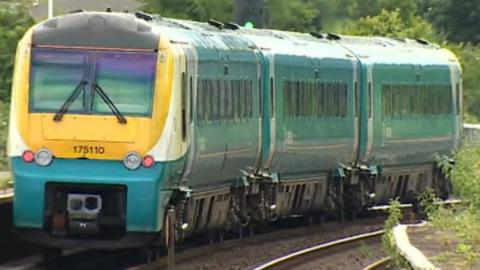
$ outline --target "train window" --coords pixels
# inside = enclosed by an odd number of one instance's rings
[[[299,82],[299,115],[297,116],[305,116],[305,86],[304,82]]]
[[[226,111],[225,102],[226,98],[225,93],[225,89],[224,84],[225,86],[225,82],[223,79],[222,81],[218,81],[219,83],[218,87],[219,89],[218,101],[219,107],[219,119],[222,120],[226,119]]]
[[[354,83],[355,101],[354,99],[355,107],[355,117],[358,117],[359,113],[359,92],[358,83],[356,80]]]
[[[182,139],[185,143],[186,135],[186,124],[187,126],[186,119],[186,104],[187,100],[186,91],[187,84],[186,77],[186,73],[182,71],[181,78],[181,125]]]
[[[370,82],[368,82],[368,102],[367,100],[368,104],[367,106],[368,108],[368,118],[371,118],[372,116],[372,109],[373,105],[372,94],[372,83]]]
[[[323,97],[322,102],[323,112],[322,117],[328,117],[330,114],[330,108],[329,104],[330,94],[330,84],[328,83],[324,83],[323,86]]]
[[[323,117],[325,114],[325,110],[324,101],[325,97],[324,93],[325,85],[323,82],[318,84],[319,87],[318,88],[319,93],[318,94],[318,107],[319,105],[318,111],[318,115],[319,117]]]
[[[291,82],[289,81],[284,81],[283,83],[284,87],[284,91],[283,95],[284,99],[284,116],[286,117],[290,117],[291,115],[291,93],[290,88]]]
[[[208,80],[203,80],[203,89],[204,107],[204,119],[208,121],[210,119],[211,115],[210,89],[210,81]]]
[[[341,88],[340,97],[341,103],[340,103],[342,107],[341,114],[342,117],[346,117],[347,115],[347,111],[348,105],[347,107],[348,99],[348,94],[347,89],[348,87],[346,83],[343,83]]]
[[[248,82],[248,98],[249,96],[248,105],[248,117],[251,118],[253,117],[253,88],[253,82],[254,81],[250,80]]]
[[[315,117],[317,113],[316,112],[317,107],[316,104],[316,96],[315,81],[310,81],[309,84],[309,100],[308,98],[309,106],[309,116],[311,117]]]
[[[217,120],[218,118],[219,113],[218,109],[218,91],[219,81],[211,81],[211,94],[212,92],[211,99],[211,104],[212,110],[211,119],[213,120]]]
[[[189,122],[192,123],[193,121],[193,98],[194,100],[193,91],[193,79],[191,75],[189,78],[189,112]]]
[[[461,84],[457,83],[455,89],[456,98],[455,96],[456,106],[456,114],[459,115],[460,115],[461,107],[461,101],[462,99],[460,85]]]
[[[225,109],[225,119],[229,120],[230,118],[231,120],[230,113],[230,96],[229,85],[230,85],[229,81],[225,80],[223,81],[224,85],[223,87],[224,89],[224,93],[225,99],[224,97]]]
[[[273,77],[270,77],[270,86],[269,84],[270,90],[270,116],[273,118],[275,116],[274,99],[274,82]]]
[[[246,80],[243,81],[244,85],[244,99],[245,105],[244,114],[244,118],[248,118],[249,116],[249,82]]]
[[[263,115],[263,97],[262,84],[261,77],[259,77],[258,80],[258,91],[257,91],[259,95],[259,116],[262,117]]]
[[[203,95],[204,93],[202,85],[203,81],[198,79],[197,82],[197,115],[198,121],[200,121],[204,120],[204,116]]]
[[[209,111],[207,120],[211,120],[214,119],[215,116],[214,111],[214,84],[213,80],[208,80],[209,90],[208,89],[209,94],[208,97]]]
[[[240,119],[240,106],[241,102],[240,95],[240,87],[238,79],[237,81],[236,79],[234,84],[235,86],[234,90],[235,102],[235,119]]]
[[[389,104],[390,98],[390,86],[388,85],[383,85],[382,88],[382,108],[383,116],[388,117],[390,116],[389,110],[390,110]]]
[[[307,84],[307,103],[308,105],[307,110],[307,114],[310,118],[311,117],[316,114],[314,114],[314,97],[313,99],[314,93],[314,85],[310,80]]]
[[[239,118],[242,119],[244,118],[245,106],[245,96],[244,85],[244,81],[242,80],[240,80],[238,81],[239,85],[239,90],[238,88],[239,96]]]
[[[340,96],[339,98],[340,90],[339,88],[340,84],[338,83],[334,83],[333,92],[333,96],[334,116],[338,117],[339,115],[340,117]]]
[[[297,82],[291,82],[290,86],[291,86],[290,90],[291,94],[291,101],[290,99],[291,105],[291,114],[292,118],[297,116],[297,109],[298,105],[297,100],[298,93],[297,88]]]

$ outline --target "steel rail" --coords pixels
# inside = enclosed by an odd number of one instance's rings
[[[381,236],[384,232],[384,230],[379,230],[373,232],[357,235],[333,241],[318,245],[298,251],[288,254],[282,257],[278,258],[256,267],[252,270],[259,270],[272,269],[276,267],[280,268],[281,266],[291,262],[304,256],[311,254],[315,252],[325,251],[335,247],[339,247],[350,244],[360,241]]]
[[[385,257],[372,263],[364,268],[362,269],[365,270],[374,270],[383,269],[387,269],[388,264],[392,261],[391,257]]]

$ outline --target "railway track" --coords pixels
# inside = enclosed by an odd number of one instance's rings
[[[376,231],[357,235],[330,242],[317,245],[291,253],[256,267],[252,270],[266,270],[295,269],[308,269],[313,266],[312,261],[320,261],[329,256],[343,252],[346,250],[358,249],[362,247],[362,245],[370,245],[381,242],[381,238],[385,230],[378,230]]]
[[[374,217],[358,219],[354,222],[329,222],[325,224],[308,227],[300,227],[303,222],[298,219],[298,223],[289,225],[285,227],[277,226],[272,230],[241,239],[231,238],[222,243],[206,244],[209,240],[194,240],[195,243],[188,243],[176,251],[176,269],[304,269],[300,259],[285,266],[278,262],[271,265],[272,258],[277,258],[285,254],[299,258],[303,256],[294,256],[294,254],[304,254],[303,258],[309,258],[308,253],[321,255],[307,262],[312,270],[312,264],[320,262],[325,265],[334,265],[335,261],[341,260],[341,256],[327,256],[333,253],[339,254],[346,250],[350,250],[350,256],[362,250],[370,250],[368,258],[361,258],[362,264],[355,267],[330,269],[385,269],[379,261],[385,254],[372,255],[382,249],[380,239],[385,216],[374,214]],[[166,252],[159,253],[157,260],[144,265],[138,258],[138,250],[107,252],[82,251],[78,252],[70,252],[59,258],[54,260],[49,269],[127,269],[131,270],[146,269],[168,269],[168,261]],[[43,269],[42,257],[38,253],[27,261],[20,263],[13,262],[14,265],[21,265],[21,267],[12,269]],[[368,232],[365,236],[359,237],[354,245],[347,249],[348,242],[354,242],[352,235],[364,234]],[[367,263],[379,262],[371,268],[364,268]],[[0,263],[0,269],[7,265]],[[413,221],[405,219],[408,223]],[[351,237],[350,241],[344,240]],[[261,264],[266,261],[270,263]]]
[[[289,229],[285,229],[268,233],[256,235],[252,237],[241,239],[235,239],[211,245],[187,249],[179,252],[175,255],[176,263],[174,269],[251,269],[265,261],[300,248],[304,249],[320,242],[324,243],[332,241],[335,239],[342,239],[349,235],[358,234],[359,232],[376,231],[383,227],[383,219],[376,219],[360,220],[360,224],[331,222],[322,226],[318,226]],[[158,269],[168,269],[167,261],[167,257],[162,257],[156,262],[137,266],[129,269],[131,270]]]
[[[372,263],[364,268],[362,269],[365,270],[385,270],[390,269],[391,258],[389,257],[385,257]]]

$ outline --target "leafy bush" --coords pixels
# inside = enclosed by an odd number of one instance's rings
[[[8,125],[9,109],[8,103],[5,102],[0,100],[0,171],[3,171],[7,170],[6,146],[7,135],[8,129],[7,130]]]
[[[13,66],[16,47],[19,39],[23,36],[26,31],[33,23],[33,19],[29,16],[28,11],[23,5],[8,3],[0,3],[0,79],[0,100],[7,102],[10,98],[10,91],[11,87]]]

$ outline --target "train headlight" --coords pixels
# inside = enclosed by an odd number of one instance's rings
[[[142,159],[140,155],[138,153],[134,152],[130,152],[128,153],[127,153],[123,160],[124,166],[129,169],[131,170],[135,170],[136,169],[142,164]]]
[[[38,165],[42,166],[46,166],[50,165],[53,159],[53,156],[51,151],[45,148],[41,148],[35,155],[35,161]]]

